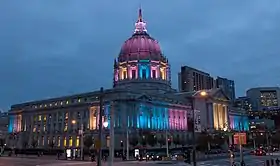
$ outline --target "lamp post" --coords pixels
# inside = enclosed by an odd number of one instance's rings
[[[168,158],[169,156],[169,146],[168,142],[169,144],[168,137],[168,133],[166,128],[165,135],[166,141],[165,139],[166,143],[166,154]]]
[[[103,108],[103,97],[104,93],[103,95],[104,91],[102,86],[100,89],[99,104],[99,119],[98,130],[99,128],[98,133],[98,139],[99,143],[98,141],[100,148],[99,146],[98,158],[97,162],[97,166],[101,166],[102,153],[101,149],[102,143],[102,124],[103,126],[102,122]]]
[[[109,159],[108,166],[113,166],[114,154],[114,124],[115,120],[114,115],[115,109],[114,111],[115,107],[114,106],[115,102],[113,102],[111,106],[110,115],[110,140],[109,155]]]
[[[193,138],[193,166],[194,166],[198,165],[196,163],[196,137],[195,133],[196,133],[195,129],[197,118],[196,120],[195,109],[195,98],[198,92],[200,97],[204,97],[208,96],[207,92],[205,91],[199,91],[197,92],[192,96],[191,97],[191,105],[193,120],[193,128],[192,132]]]

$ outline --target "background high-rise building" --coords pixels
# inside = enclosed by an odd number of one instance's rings
[[[246,94],[249,99],[252,106],[252,110],[250,111],[249,112],[249,118],[252,120],[260,119],[264,125],[265,124],[268,123],[267,120],[271,120],[274,122],[273,124],[277,130],[278,129],[280,128],[280,88],[278,87],[259,87],[257,88],[252,88],[247,91]]]
[[[252,105],[251,107],[250,99],[248,97],[244,96],[240,97],[237,97],[239,98],[235,99],[233,106],[239,108],[246,110],[247,113],[252,110]]]
[[[235,98],[235,85],[233,80],[230,80],[226,78],[218,77],[217,77],[216,81],[215,79],[216,88],[218,88],[222,89],[229,98],[231,102],[234,102]]]
[[[278,108],[280,105],[280,88],[278,87],[260,87],[258,88],[252,88],[248,90],[247,90],[246,94],[248,98],[249,98],[252,105],[252,110],[255,111],[260,111],[267,110],[275,108]]]
[[[179,91],[184,92],[198,91],[199,90],[212,89],[214,86],[214,81],[213,77],[211,77],[209,73],[204,72],[188,66],[182,66],[181,69],[180,74],[179,72],[178,77]]]

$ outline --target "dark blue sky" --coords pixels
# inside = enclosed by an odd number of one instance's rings
[[[50,0],[1,0],[0,5],[0,96],[0,108],[7,110],[13,104],[21,102],[96,90],[101,86],[108,88],[112,86],[112,75],[113,59],[118,56],[121,45],[132,34],[137,16],[137,12],[140,1],[149,34],[158,40],[165,55],[169,58],[172,68],[173,87],[177,87],[177,73],[181,65],[188,65],[209,72],[214,76],[226,77],[236,81],[237,95],[243,95],[246,89],[256,86],[278,86],[280,82],[280,0],[237,0],[233,1],[217,0],[178,0],[174,1],[154,0]]]

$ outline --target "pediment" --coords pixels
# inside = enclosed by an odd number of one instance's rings
[[[211,97],[216,100],[225,101],[229,101],[229,97],[225,94],[223,90],[219,89],[216,90],[216,91],[211,94]]]
[[[141,95],[140,94],[138,98],[137,96],[137,99],[145,101],[152,101],[152,98],[149,96],[145,94]]]

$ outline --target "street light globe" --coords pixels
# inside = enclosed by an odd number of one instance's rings
[[[207,94],[207,92],[205,91],[201,91],[200,94],[202,96],[206,96]]]
[[[76,124],[76,121],[74,120],[72,120],[72,124]]]
[[[227,128],[222,129],[225,131],[227,131]]]
[[[108,126],[108,121],[104,121],[106,122],[103,122],[103,125],[106,129]]]

